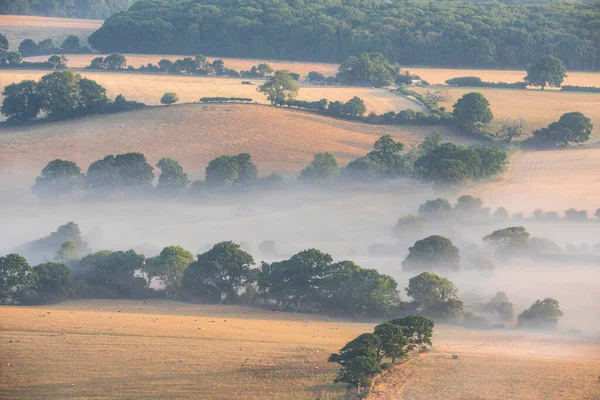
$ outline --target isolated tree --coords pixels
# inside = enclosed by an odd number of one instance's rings
[[[73,295],[75,288],[69,268],[65,265],[61,263],[48,262],[35,266],[33,270],[37,278],[35,283],[32,288],[34,294],[34,298],[27,299],[31,302],[46,304],[58,303],[67,299]]]
[[[380,342],[379,353],[381,357],[392,359],[392,364],[395,364],[397,359],[406,356],[406,349],[409,343],[408,339],[404,336],[403,331],[399,326],[392,323],[388,322],[378,325],[374,328],[374,335],[378,337]]]
[[[459,126],[472,131],[480,129],[489,123],[493,119],[493,115],[489,107],[489,102],[481,93],[475,92],[464,94],[455,104],[453,114]]]
[[[558,122],[551,123],[547,128],[542,128],[533,132],[533,138],[541,143],[559,146],[566,146],[572,143],[583,143],[589,140],[593,127],[591,120],[579,112],[570,112],[562,115]]]
[[[146,260],[146,263],[143,269],[148,277],[148,284],[149,286],[153,277],[158,277],[165,286],[167,294],[171,299],[177,296],[182,285],[182,280],[186,269],[194,260],[193,254],[179,246],[170,246],[164,248],[158,256]]]
[[[418,271],[432,269],[449,269],[452,271],[458,271],[460,262],[459,250],[454,246],[450,240],[442,236],[437,235],[433,235],[418,241],[409,249],[409,253],[402,263],[404,271]]]
[[[497,230],[483,238],[483,240],[490,243],[498,248],[498,250],[504,252],[524,249],[528,247],[529,234],[524,226],[518,226],[516,227],[510,227]]]
[[[251,268],[255,261],[250,254],[240,249],[241,246],[230,241],[215,244],[209,251],[198,255],[197,260],[190,264],[184,273],[183,282],[183,289],[187,297],[200,299],[210,302],[236,303],[239,290],[245,285],[254,281],[256,272]]]
[[[6,116],[8,121],[18,121],[20,122],[35,119],[41,110],[41,100],[36,90],[36,82],[32,80],[25,80],[18,83],[10,84],[5,87],[2,93],[4,98],[0,111]]]
[[[69,35],[64,41],[61,45],[60,47],[64,52],[69,53],[78,53],[81,47],[80,44],[80,40],[77,36],[73,35]]]
[[[48,62],[52,65],[54,69],[63,69],[67,67],[68,60],[64,55],[60,56],[56,55],[54,55],[48,58]]]
[[[170,105],[175,103],[179,101],[179,97],[176,93],[168,92],[170,93],[165,93],[161,98],[160,100],[161,104],[166,105]]]
[[[18,50],[20,54],[25,57],[35,56],[39,54],[40,50],[38,44],[36,43],[31,39],[24,39],[20,44]]]
[[[523,79],[528,85],[535,86],[540,86],[543,91],[546,86],[556,87],[560,87],[566,75],[567,71],[561,60],[549,54],[527,68],[527,76]]]
[[[12,299],[15,292],[28,287],[35,283],[36,277],[34,272],[25,258],[17,254],[10,254],[0,258],[0,302],[5,302],[8,298]]]
[[[326,78],[322,73],[314,71],[310,71],[307,76],[308,79],[312,82],[322,82],[326,80]]]
[[[499,139],[506,141],[506,143],[510,143],[514,139],[522,136],[524,127],[524,122],[523,118],[518,118],[518,119],[507,121],[503,123],[500,129],[495,136]]]
[[[36,178],[36,182],[32,187],[32,192],[41,198],[48,197],[54,197],[71,194],[81,188],[83,181],[83,175],[78,165],[71,161],[57,159],[50,162],[42,171],[40,176]]]
[[[414,235],[422,233],[424,231],[426,224],[426,219],[423,217],[410,214],[400,218],[393,229],[393,233],[396,238],[414,237]]]
[[[434,90],[429,90],[425,91],[424,96],[426,99],[432,101],[436,103],[440,103],[442,102],[449,101],[451,98],[449,91],[445,89],[432,89]]]
[[[162,158],[156,166],[161,170],[158,182],[157,189],[165,191],[175,191],[183,189],[190,183],[188,176],[178,162],[169,158]]]
[[[455,206],[455,210],[464,213],[472,213],[481,211],[483,205],[483,201],[479,198],[471,195],[463,195],[458,198]]]
[[[397,325],[408,342],[404,351],[411,351],[417,347],[427,345],[432,346],[432,339],[434,323],[431,319],[418,315],[413,315],[402,318],[400,318],[389,321],[392,324]]]
[[[104,58],[103,63],[106,69],[113,70],[120,70],[126,68],[127,64],[126,57],[121,54],[112,54]]]
[[[61,244],[61,245],[57,250],[54,260],[59,263],[66,264],[76,260],[79,256],[79,254],[76,243],[72,240],[68,240]]]
[[[7,39],[4,35],[0,34],[0,52],[7,52],[9,47],[9,43]]]
[[[299,89],[298,85],[294,81],[293,79],[287,71],[278,70],[267,82],[257,88],[257,91],[264,93],[272,105],[279,104],[289,100],[293,99],[297,96]]]
[[[336,178],[339,173],[339,167],[335,155],[329,152],[323,152],[315,155],[311,164],[301,171],[298,179],[307,182],[330,181]]]
[[[531,307],[525,310],[518,316],[517,327],[524,328],[532,328],[551,329],[555,328],[560,317],[564,315],[560,308],[560,303],[556,300],[551,298],[547,298],[543,300],[536,300],[531,306]]]

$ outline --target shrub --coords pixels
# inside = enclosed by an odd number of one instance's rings
[[[168,105],[174,104],[175,103],[179,101],[178,95],[176,93],[168,92],[170,93],[165,93],[160,100],[161,104]]]

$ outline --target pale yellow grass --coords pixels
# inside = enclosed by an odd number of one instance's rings
[[[509,210],[529,213],[544,204],[545,211],[553,211],[562,212],[571,207],[590,210],[590,216],[600,205],[600,147],[593,148],[577,148],[547,151],[521,152],[512,157],[506,175],[498,181],[473,187],[466,192],[481,197],[488,206],[495,207],[504,206]]]
[[[466,93],[473,92],[481,92],[489,102],[495,119],[492,125],[492,130],[497,130],[503,121],[524,118],[526,136],[530,134],[532,130],[538,129],[558,120],[563,113],[578,111],[590,118],[595,127],[592,133],[592,142],[600,141],[600,94],[596,93],[563,92],[553,91],[527,90],[479,88],[448,88],[450,99],[440,104],[451,110],[455,102]],[[423,93],[429,89],[425,88],[417,88],[413,90]]]
[[[107,89],[108,96],[112,98],[119,94],[123,94],[127,99],[139,101],[148,104],[160,104],[160,99],[165,92],[174,92],[178,94],[181,102],[197,102],[202,97],[240,97],[253,98],[257,103],[268,104],[267,98],[261,93],[257,92],[257,87],[265,81],[258,79],[249,80],[255,85],[242,85],[240,79],[228,78],[156,75],[155,74],[95,72],[78,71],[83,76],[96,81]],[[390,111],[398,111],[409,108],[418,111],[422,110],[421,106],[401,95],[392,92],[386,89],[318,86],[302,86],[297,99],[313,101],[326,98],[332,101],[347,101],[355,96],[361,97],[365,102],[368,112],[374,112],[380,114]],[[49,71],[32,71],[6,70],[0,72],[0,87],[27,79],[37,80]]]
[[[340,320],[327,321],[321,316],[270,312],[236,306],[203,306],[164,301],[88,300],[36,307],[3,307],[0,316],[0,354],[2,361],[0,379],[0,398],[12,399],[77,398],[125,398],[286,399],[343,398],[345,386],[331,384],[337,369],[335,364],[327,363],[327,357],[359,334],[372,331],[374,325]],[[506,398],[583,399],[598,398],[597,370],[600,365],[599,343],[566,337],[538,336],[509,331],[481,332],[440,325],[434,331],[434,353],[419,356],[377,380],[371,398],[410,399],[502,399]],[[459,354],[459,360],[451,360],[451,354]]]
[[[209,160],[223,154],[250,153],[262,172],[274,171],[294,174],[307,165],[315,153],[326,151],[334,152],[342,164],[367,153],[380,135],[389,134],[408,145],[420,142],[424,136],[435,130],[442,130],[447,140],[466,142],[461,138],[453,135],[452,131],[438,127],[414,127],[380,126],[340,120],[300,111],[259,105],[200,105],[191,104],[159,107],[132,112],[77,119],[61,122],[3,129],[0,139],[0,172],[10,174],[35,174],[52,159],[61,158],[73,160],[85,169],[92,162],[109,154],[137,151],[144,153],[154,165],[162,156],[178,160],[188,172],[201,175]]]
[[[17,50],[21,41],[25,39],[31,39],[37,42],[47,39],[52,39],[55,45],[59,46],[67,36],[74,35],[79,37],[83,45],[87,45],[87,40],[90,35],[101,26],[103,21],[93,20],[28,16],[0,15],[0,33],[7,37],[11,50]]]

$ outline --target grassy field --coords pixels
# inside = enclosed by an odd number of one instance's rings
[[[70,35],[75,35],[80,38],[82,45],[87,45],[87,37],[101,26],[103,21],[78,19],[57,18],[30,16],[0,15],[0,33],[7,37],[9,42],[10,50],[16,51],[21,41],[25,39],[31,39],[37,42],[46,39],[52,39],[55,45],[60,46],[66,37]]]
[[[202,175],[208,161],[219,155],[246,152],[250,153],[261,171],[272,171],[295,174],[309,163],[315,153],[326,151],[334,152],[342,164],[367,153],[380,135],[389,134],[407,144],[419,143],[424,136],[435,130],[443,132],[448,140],[469,143],[465,138],[455,136],[450,130],[439,127],[415,127],[381,126],[345,121],[299,111],[256,105],[190,105],[166,106],[126,113],[84,118],[69,121],[10,128],[4,128],[0,140],[0,172],[33,176],[49,161],[56,158],[71,159],[86,169],[91,162],[108,154],[136,151],[144,153],[154,165],[161,157],[170,157],[179,160],[185,169],[195,176]]]
[[[466,69],[447,69],[441,68],[401,66],[401,72],[409,71],[420,76],[432,85],[439,84],[445,84],[446,80],[457,77],[472,76],[480,77],[483,81],[498,82],[513,82],[522,81],[526,74],[525,70],[488,70]],[[221,58],[229,68],[233,68],[237,70],[249,70],[252,66],[266,61],[275,69],[281,69],[299,73],[303,78],[311,71],[321,72],[326,76],[335,76],[340,64],[328,63],[300,62],[269,60]],[[573,71],[568,73],[564,85],[594,86],[600,86],[600,72],[585,72]],[[149,63],[157,65],[159,60],[164,58],[173,60],[187,56],[159,55],[125,54],[128,64],[138,68]],[[99,55],[69,55],[69,66],[76,68],[82,68],[88,66],[93,58]],[[36,61],[44,61],[47,57],[42,56],[38,57],[31,57],[27,60]],[[207,57],[212,61],[217,57]]]
[[[520,90],[485,88],[448,88],[450,99],[441,104],[451,110],[454,103],[463,95],[470,92],[480,92],[490,101],[490,107],[494,115],[495,120],[492,124],[492,130],[497,129],[504,120],[516,119],[520,117],[524,118],[526,134],[529,134],[532,130],[544,127],[558,120],[562,114],[574,111],[580,111],[592,120],[595,127],[592,133],[592,142],[600,141],[600,93],[587,93],[529,90]],[[419,92],[424,93],[428,88],[415,88]]]
[[[466,192],[483,198],[486,204],[494,207],[503,206],[510,210],[525,210],[529,212],[543,205],[546,211],[556,211],[561,212],[571,207],[575,207],[590,210],[590,216],[600,205],[600,200],[597,195],[600,191],[600,147],[578,148],[545,151],[521,152],[512,157],[506,173],[500,180],[473,187]]]
[[[201,306],[164,301],[88,300],[41,307],[3,307],[0,331],[2,370],[0,377],[0,398],[13,399],[137,398],[284,399],[331,399],[344,397],[345,386],[331,384],[337,366],[326,362],[328,355],[359,334],[371,331],[374,325],[336,320],[329,322],[320,316],[269,312],[233,306]],[[597,370],[600,365],[598,344],[577,339],[533,337],[507,332],[479,332],[441,325],[436,328],[434,336],[435,352],[417,358],[378,380],[371,398],[446,398],[450,399],[481,398],[509,398],[582,399],[598,398]],[[451,360],[450,354],[459,354],[459,360]]]
[[[196,102],[202,97],[222,96],[227,97],[244,97],[251,98],[260,103],[267,104],[266,97],[255,89],[265,81],[258,79],[249,80],[255,85],[242,85],[240,79],[207,77],[172,76],[150,74],[128,73],[94,72],[80,71],[82,75],[96,81],[107,89],[108,96],[112,98],[119,94],[125,95],[127,99],[139,101],[149,104],[160,104],[160,99],[165,92],[177,92],[181,102]],[[365,102],[368,112],[384,113],[391,110],[396,111],[409,108],[418,111],[422,110],[421,106],[403,96],[393,93],[386,89],[341,87],[311,86],[302,86],[297,99],[314,101],[326,98],[332,101],[346,101],[355,96],[361,97]],[[0,72],[0,87],[27,79],[37,80],[49,71],[28,71],[6,70]]]

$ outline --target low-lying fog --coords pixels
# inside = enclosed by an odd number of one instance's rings
[[[5,201],[0,205],[0,256],[9,253],[25,242],[46,236],[68,221],[76,222],[93,250],[105,249],[122,250],[131,248],[148,256],[156,255],[164,246],[178,244],[195,253],[203,252],[215,243],[226,239],[244,243],[259,264],[262,259],[257,249],[263,240],[275,240],[281,259],[307,248],[316,248],[330,253],[337,260],[351,259],[364,267],[375,268],[396,278],[405,300],[404,288],[415,273],[403,273],[401,264],[414,240],[398,245],[391,232],[399,217],[417,213],[420,203],[438,197],[447,197],[453,204],[458,196],[454,194],[435,193],[431,188],[395,185],[383,187],[366,186],[320,190],[298,187],[289,190],[225,194],[195,201],[162,199],[144,200],[81,201],[64,203],[42,203],[32,196],[23,197],[19,202]],[[525,259],[504,263],[496,259],[494,272],[482,272],[463,266],[459,273],[439,273],[453,280],[465,305],[489,301],[497,291],[504,291],[513,303],[516,315],[538,298],[552,297],[560,301],[564,316],[559,323],[560,329],[579,328],[586,334],[600,334],[600,266],[596,258],[571,260],[567,254],[562,259],[535,262]],[[457,224],[428,230],[423,236],[439,233],[449,237],[460,250],[477,247],[491,256],[492,252],[483,244],[482,237],[499,228],[523,224],[532,235],[550,238],[564,249],[567,243],[592,245],[600,242],[600,219],[590,220],[584,223],[513,221],[474,225]],[[375,256],[367,249],[374,243],[386,244],[395,251],[392,255]],[[522,209],[544,208],[544,204],[530,204]]]

